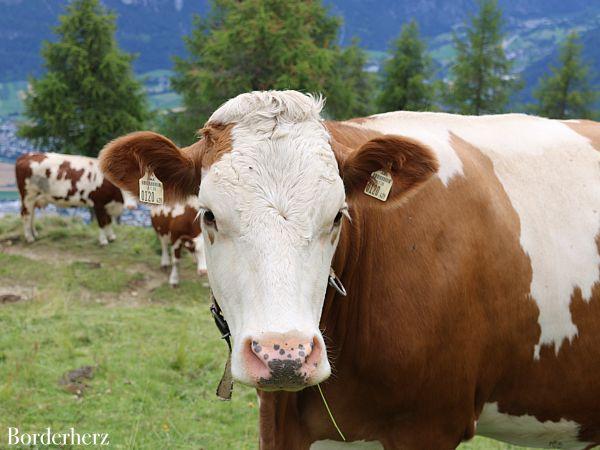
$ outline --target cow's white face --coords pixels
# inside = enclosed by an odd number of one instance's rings
[[[232,130],[232,150],[203,172],[199,195],[206,255],[211,287],[229,324],[233,338],[232,372],[235,379],[244,383],[264,387],[292,389],[320,382],[329,375],[330,369],[319,324],[331,262],[338,241],[342,216],[346,211],[344,188],[327,132],[321,123],[313,120],[300,123],[278,125],[276,129],[260,134],[252,124],[236,125]],[[289,364],[304,377],[303,383],[287,383],[284,379],[290,372],[269,374],[270,363],[277,367],[277,360]]]

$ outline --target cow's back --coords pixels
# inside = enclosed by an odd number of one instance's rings
[[[17,162],[17,175],[19,188],[21,195],[35,200],[36,205],[41,206],[51,203],[61,206],[93,206],[92,194],[100,189],[105,182],[104,177],[95,159],[81,156],[50,153],[35,153],[22,156]]]

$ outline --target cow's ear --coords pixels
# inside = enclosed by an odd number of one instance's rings
[[[169,139],[159,134],[148,131],[130,133],[112,141],[104,147],[99,156],[101,169],[111,182],[137,196],[139,192],[139,180],[146,172],[153,173],[163,184],[165,201],[169,203],[176,202],[184,199],[191,195],[197,195],[200,183],[201,164],[202,152],[199,143],[181,150]]]
[[[427,180],[437,172],[439,165],[431,149],[415,140],[400,136],[386,135],[368,141],[357,150],[346,155],[340,162],[340,171],[343,179],[347,197],[349,201],[360,199],[368,202],[373,205],[385,206],[393,204]],[[386,201],[381,201],[366,194],[365,189],[374,176],[382,180],[380,189],[385,190],[388,185],[385,174],[377,174],[373,173],[378,171],[382,171],[389,175],[392,183]],[[377,194],[377,186],[371,185],[369,191],[373,194]]]

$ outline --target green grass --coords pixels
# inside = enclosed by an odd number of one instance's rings
[[[0,242],[5,246],[0,252],[0,293],[15,292],[26,297],[24,301],[0,305],[0,449],[6,441],[5,431],[8,426],[17,426],[24,431],[42,430],[48,427],[62,432],[73,426],[78,432],[108,432],[113,449],[257,449],[257,402],[254,390],[236,384],[232,402],[217,401],[214,393],[225,361],[226,349],[210,317],[207,287],[195,275],[192,258],[184,258],[179,289],[167,286],[167,275],[159,270],[159,247],[151,229],[116,226],[117,240],[105,249],[97,245],[97,228],[72,218],[46,217],[37,222],[41,239],[27,246],[18,239],[21,227],[18,216],[0,217]],[[95,375],[80,398],[58,382],[64,373],[85,365],[95,366]],[[462,446],[461,450],[504,449],[514,447],[479,438]]]

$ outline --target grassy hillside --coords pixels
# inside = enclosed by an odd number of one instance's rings
[[[219,338],[209,313],[206,282],[195,275],[192,258],[185,258],[181,274],[182,284],[177,290],[167,286],[167,275],[159,270],[159,247],[151,229],[117,226],[117,240],[105,249],[97,245],[97,228],[73,219],[47,217],[37,223],[41,238],[35,244],[25,245],[20,238],[20,220],[14,216],[0,217],[0,388],[0,449],[5,443],[7,426],[18,426],[21,430],[34,431],[51,427],[55,431],[64,431],[73,426],[78,432],[110,433],[111,449],[257,449],[257,404],[255,391],[236,384],[233,402],[219,402],[214,393],[226,356],[226,346]],[[462,450],[517,449],[504,444],[479,438],[462,446]],[[85,366],[93,366],[93,378],[62,382],[63,374]]]

